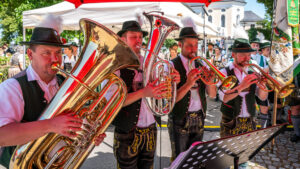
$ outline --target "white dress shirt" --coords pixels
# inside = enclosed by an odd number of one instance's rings
[[[24,113],[24,101],[22,91],[20,85],[16,79],[12,78],[9,79],[0,84],[0,91],[1,95],[0,102],[0,127],[1,127],[10,123],[15,122],[19,122],[22,120]],[[34,70],[31,65],[26,70],[28,81],[32,81],[36,80],[39,85],[44,92],[44,98],[47,100],[48,104],[56,93],[59,87],[57,81],[56,77],[51,81],[47,84],[43,81],[42,81],[38,75]]]
[[[199,94],[198,89],[190,89],[191,93],[190,102],[189,106],[188,111],[199,111],[202,107],[200,99],[200,95]],[[189,59],[188,59],[181,54],[180,53],[180,58],[186,71],[186,77],[190,71],[189,64]],[[194,68],[195,68],[195,64],[193,61],[192,66]],[[171,63],[174,67],[174,64],[171,60]],[[207,65],[205,64],[203,63],[203,65]]]
[[[247,106],[245,96],[250,92],[246,91],[243,91],[238,95],[242,97],[242,104],[240,113],[238,117],[250,117],[250,115],[247,109]],[[235,67],[232,61],[229,65],[229,69],[231,70],[234,69],[235,76],[236,76],[240,84],[247,74],[243,73],[245,72],[240,72],[240,70]],[[220,100],[223,101],[224,95],[225,95],[224,93],[228,90],[221,91],[220,89],[218,92]],[[223,74],[227,76],[227,73],[225,68],[220,70]],[[218,87],[222,84],[220,83],[222,82],[218,83]],[[245,71],[248,72],[248,70],[246,67]],[[257,92],[258,86],[256,89],[256,94]]]

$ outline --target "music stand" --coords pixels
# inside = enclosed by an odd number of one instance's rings
[[[189,149],[178,156],[169,168],[170,169],[220,169],[229,167],[234,165],[234,169],[238,169],[238,165],[242,163],[246,162],[250,160],[267,144],[275,137],[279,134],[285,129],[286,124],[282,124],[241,134],[224,138],[213,140],[206,142],[195,142]]]

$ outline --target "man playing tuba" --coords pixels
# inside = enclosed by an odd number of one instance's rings
[[[74,117],[72,112],[67,114],[57,116],[51,119],[37,121],[37,120],[53,97],[54,97],[64,79],[62,76],[57,75],[57,71],[52,69],[52,64],[61,64],[62,58],[62,47],[67,47],[62,42],[57,30],[57,29],[45,27],[35,27],[30,42],[23,42],[23,44],[29,45],[27,53],[31,63],[27,69],[0,84],[0,91],[1,95],[0,102],[0,145],[2,148],[2,152],[0,155],[0,164],[8,168],[11,157],[16,145],[21,145],[34,140],[51,132],[60,134],[68,137],[72,137],[76,135],[75,132],[81,130],[82,121],[80,118]],[[105,133],[94,140],[98,146],[105,136]]]
[[[180,74],[181,81],[177,86],[177,95],[175,107],[169,116],[169,131],[171,140],[172,148],[172,160],[176,157],[182,152],[186,150],[191,146],[193,142],[197,141],[201,141],[203,137],[204,127],[204,121],[206,114],[206,106],[207,108],[205,89],[210,97],[214,98],[216,95],[216,89],[215,85],[205,85],[200,79],[199,73],[201,72],[197,68],[200,66],[206,66],[198,62],[193,62],[193,67],[198,67],[190,70],[189,64],[189,60],[197,56],[198,46],[198,42],[200,39],[197,34],[192,27],[183,27],[180,32],[179,38],[175,39],[175,40],[179,41],[179,45],[181,48],[181,52],[172,62],[175,68]]]

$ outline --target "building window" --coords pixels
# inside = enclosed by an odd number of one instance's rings
[[[237,15],[236,22],[237,25],[240,25],[240,15]]]
[[[212,15],[208,16],[208,20],[211,24],[212,22],[212,16],[210,16]]]
[[[238,7],[237,11],[239,12],[240,10]]]
[[[210,9],[207,11],[210,13],[212,13],[212,10]]]
[[[225,27],[225,15],[222,15],[221,18],[221,27]]]
[[[255,24],[251,24],[250,26],[251,28],[255,28]]]
[[[225,9],[221,9],[221,12],[225,12],[226,10]]]

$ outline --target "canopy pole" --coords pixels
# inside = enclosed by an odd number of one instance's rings
[[[204,51],[203,55],[205,58],[206,50],[207,52],[206,47],[206,35],[205,31],[206,25],[206,16],[205,18],[206,14],[208,17],[208,14],[206,10],[204,5],[203,4],[202,8],[204,12],[203,15],[204,20],[203,25],[203,31],[204,39],[203,37],[204,43],[203,42],[204,46]]]
[[[26,64],[26,47],[27,46],[23,45],[23,62],[22,69],[25,70]],[[25,43],[26,39],[26,29],[23,25],[23,40]]]

